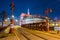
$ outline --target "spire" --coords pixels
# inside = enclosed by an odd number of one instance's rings
[[[27,14],[30,15],[29,8],[28,9]]]

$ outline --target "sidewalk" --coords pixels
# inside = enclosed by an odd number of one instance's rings
[[[6,33],[0,34],[4,36],[6,37],[0,37],[0,40],[18,40],[17,36],[16,35],[14,31],[13,33],[4,34]]]
[[[0,33],[0,36],[3,35],[2,36],[6,35],[7,36],[2,38],[0,37],[0,39],[1,40],[18,40],[17,35],[16,37],[15,33],[13,33],[9,34],[10,27],[6,28],[3,32],[2,30],[2,33]]]

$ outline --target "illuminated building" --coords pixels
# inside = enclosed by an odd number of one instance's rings
[[[29,28],[32,29],[45,30],[47,30],[46,22],[46,18],[47,18],[49,23],[49,27],[54,27],[54,21],[47,17],[43,16],[31,15],[29,11],[29,8],[26,15],[26,13],[21,13],[20,22],[20,26],[23,27]]]

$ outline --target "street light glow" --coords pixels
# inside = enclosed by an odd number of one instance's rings
[[[17,22],[19,20],[16,19],[15,21]]]
[[[57,26],[58,26],[57,22],[56,25]]]
[[[7,21],[7,19],[4,20]]]
[[[12,18],[14,18],[14,15],[12,15]]]
[[[54,22],[52,25],[54,26]]]

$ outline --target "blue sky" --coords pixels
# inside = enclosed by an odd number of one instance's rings
[[[27,13],[27,10],[29,7],[30,11],[30,12],[33,16],[35,14],[39,15],[43,15],[41,16],[45,15],[44,12],[46,9],[46,8],[50,8],[54,11],[53,12],[48,14],[49,17],[54,19],[54,17],[58,17],[59,20],[60,18],[60,0],[0,0],[0,14],[2,10],[4,10],[8,13],[6,14],[10,14],[7,16],[11,17],[11,14],[10,5],[12,2],[13,1],[14,1],[15,7],[14,14],[16,19],[17,18],[18,18],[22,12]]]

